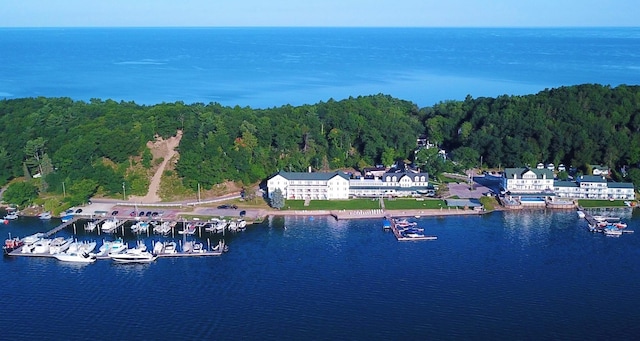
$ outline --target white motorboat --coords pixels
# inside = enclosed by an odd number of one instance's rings
[[[154,244],[153,250],[153,254],[157,254],[155,255],[162,254],[164,251],[164,243],[160,241],[156,241]]]
[[[66,252],[64,253],[59,253],[54,256],[57,259],[64,262],[83,263],[92,263],[96,261],[96,256],[97,255],[83,252]]]
[[[246,228],[247,223],[244,219],[240,219],[237,224],[237,228],[240,230],[245,230]]]
[[[46,212],[44,212],[38,215],[39,219],[44,220],[48,220],[52,218],[52,216],[50,212],[48,211]]]
[[[182,252],[185,253],[189,253],[193,252],[193,246],[194,242],[192,241],[185,241],[182,246]]]
[[[107,220],[102,224],[101,229],[102,232],[109,233],[114,232],[117,227],[119,223],[119,220],[115,218],[112,218]]]
[[[73,243],[73,239],[71,238],[55,237],[51,242],[49,248],[49,253],[52,254],[56,254],[61,253],[67,251],[72,243]]]
[[[16,212],[10,212],[6,215],[5,215],[3,219],[6,220],[13,220],[18,219],[19,216],[18,216]]]
[[[157,234],[166,235],[170,233],[172,229],[172,228],[169,222],[165,221],[158,225],[157,225],[153,228],[153,232]]]
[[[196,230],[196,225],[193,223],[189,223],[182,230],[177,233],[182,234],[191,235],[195,234]]]
[[[123,252],[116,254],[109,255],[115,262],[124,263],[148,263],[152,262],[156,260],[158,256],[150,252],[146,251],[146,247],[143,243],[139,243],[136,248],[131,249],[127,249]]]
[[[175,241],[169,241],[164,243],[164,249],[163,253],[168,254],[172,254],[177,253],[177,245]]]
[[[42,238],[46,236],[45,235],[44,233],[35,233],[35,234],[25,237],[21,240],[26,244],[32,244],[36,242]]]
[[[30,253],[38,254],[42,254],[49,253],[49,251],[50,245],[52,240],[43,238],[39,240],[33,244],[33,248]]]
[[[194,253],[202,253],[206,252],[206,250],[203,245],[203,243],[197,242],[193,242],[192,244],[192,248],[191,252]]]
[[[120,253],[126,249],[127,249],[127,246],[121,238],[119,238],[113,241],[107,241],[103,242],[103,245],[99,248],[99,252],[98,255],[103,256]]]
[[[148,232],[149,230],[149,223],[145,221],[140,221],[130,227],[133,233],[138,233],[136,234]]]
[[[578,210],[577,213],[578,217],[582,219],[586,217],[584,216],[586,216],[584,212],[580,210]]]
[[[225,244],[223,240],[220,240],[216,246],[211,248],[211,251],[218,254],[221,254],[228,251],[228,247]]]
[[[84,230],[89,232],[93,231],[97,228],[97,224],[96,221],[90,221],[86,223],[84,227]]]
[[[76,241],[72,243],[71,244],[67,250],[66,253],[92,253],[97,245],[98,244],[94,241],[86,241],[78,242],[80,241]]]

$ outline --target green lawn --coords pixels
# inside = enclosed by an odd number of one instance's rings
[[[391,200],[387,199],[384,200],[385,208],[389,210],[415,209],[438,209],[441,207],[446,207],[446,204],[444,200],[436,199],[425,199],[421,201],[417,200],[414,198],[410,198],[404,199],[395,199]]]
[[[578,200],[579,205],[586,208],[593,207],[624,207],[625,205],[623,200],[616,200],[612,201],[606,200],[591,200],[582,199]]]
[[[304,206],[304,200],[286,200],[283,210],[343,210],[341,209],[350,210],[380,209],[379,199],[351,199],[349,200],[311,200],[309,206]]]

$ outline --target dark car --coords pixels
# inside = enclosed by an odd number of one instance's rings
[[[151,216],[153,217],[157,217],[158,216],[158,212],[156,212],[154,211]]]
[[[220,205],[216,207],[219,209],[227,209],[231,207],[228,205]]]
[[[78,209],[74,212],[77,214],[82,212],[84,210],[80,209]]]
[[[147,213],[146,211],[146,216],[149,217],[153,214],[151,213],[153,212],[149,211]]]
[[[115,209],[112,213],[111,212],[112,216],[116,216],[119,212],[116,210]]]
[[[246,216],[246,212],[247,211],[243,210],[239,212],[239,216],[241,217],[245,217]]]
[[[140,217],[144,216],[146,214],[144,213],[146,212],[142,211],[137,215]]]
[[[229,206],[233,209],[237,209],[238,207],[235,205],[234,205]]]
[[[135,217],[136,216],[136,212],[134,211],[133,211],[129,214],[131,218],[132,217]]]

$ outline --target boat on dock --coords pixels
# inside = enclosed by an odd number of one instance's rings
[[[156,234],[166,235],[170,233],[172,229],[171,225],[169,222],[165,221],[160,224],[157,225],[153,228],[153,232]]]
[[[585,215],[584,211],[580,210],[577,211],[578,218],[583,219],[586,217],[586,213]]]
[[[127,249],[127,244],[125,244],[122,238],[117,238],[116,240],[112,241],[105,241],[101,247],[100,245],[99,251],[97,256],[100,257],[109,256],[112,254],[116,254],[121,252]]]
[[[138,234],[145,233],[149,231],[149,222],[144,221],[140,221],[135,224],[131,226],[131,228],[132,232]]]
[[[51,239],[42,238],[33,244],[33,249],[32,247],[30,253],[35,254],[44,254],[49,253],[50,245],[52,241]]]
[[[156,260],[158,256],[150,252],[148,252],[145,244],[139,242],[135,248],[131,249],[127,249],[123,252],[117,254],[113,254],[109,256],[113,261],[120,263],[148,263],[152,262]]]
[[[9,238],[5,240],[4,246],[3,247],[3,251],[5,255],[7,255],[13,251],[23,246],[24,242],[18,238],[16,237],[12,238],[9,234]]]
[[[109,233],[111,233],[115,231],[118,226],[119,222],[120,221],[116,218],[112,218],[105,221],[100,228],[102,232]]]
[[[180,231],[177,232],[180,234],[187,235],[191,235],[195,234],[196,230],[196,225],[193,223],[189,223]]]
[[[84,230],[88,232],[92,232],[92,231],[96,230],[97,226],[97,222],[95,221],[90,221],[86,223],[84,227]]]
[[[71,238],[55,237],[51,242],[49,246],[49,253],[53,255],[67,251],[72,243],[73,243],[73,239]]]
[[[94,263],[97,259],[96,255],[90,253],[75,251],[67,251],[67,252],[55,254],[54,257],[60,261],[64,262],[79,263]]]

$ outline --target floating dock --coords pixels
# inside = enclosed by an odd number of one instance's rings
[[[405,236],[397,225],[395,219],[391,218],[392,219],[386,219],[383,228],[391,230],[398,241],[414,241],[433,240],[437,240],[437,236],[429,235],[424,235],[412,237]],[[389,222],[387,225],[387,221]]]

